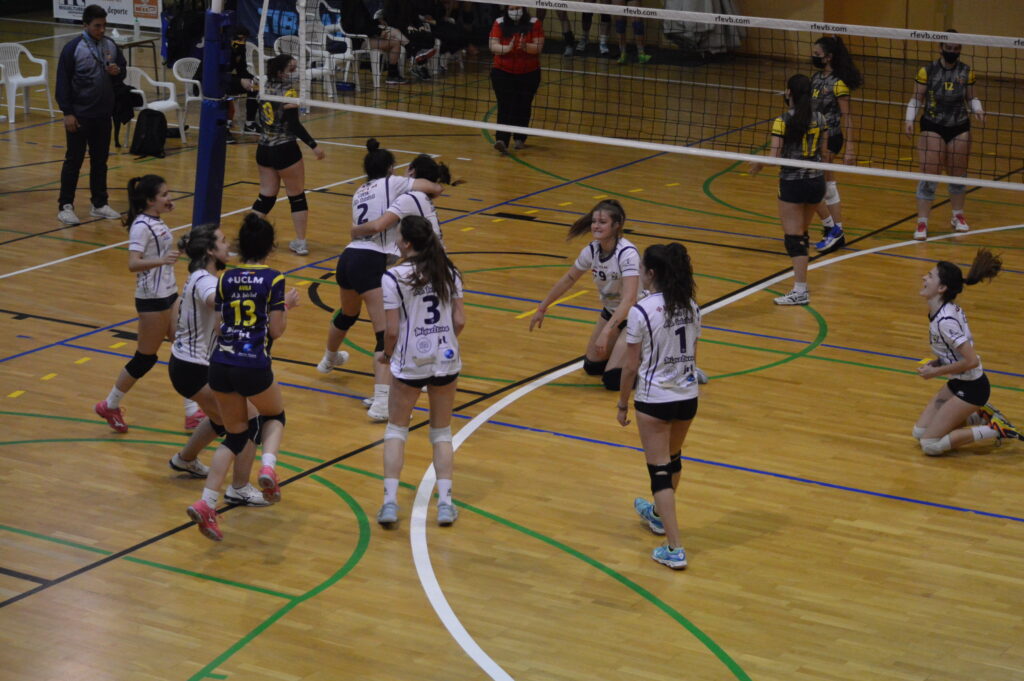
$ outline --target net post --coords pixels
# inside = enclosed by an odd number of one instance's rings
[[[202,83],[203,100],[201,105],[200,124],[192,224],[219,223],[222,202],[226,155],[227,107],[224,91],[226,68],[230,61],[230,40],[224,34],[234,23],[233,12],[215,12],[211,10],[206,12],[205,20]]]

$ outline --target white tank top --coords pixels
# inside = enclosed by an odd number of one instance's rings
[[[202,268],[192,273],[186,283],[181,296],[175,339],[172,345],[172,354],[180,360],[203,365],[208,365],[219,320],[216,310],[205,302],[214,297],[219,278]]]
[[[451,301],[444,303],[435,295],[431,286],[415,289],[407,282],[414,271],[414,265],[403,263],[387,271],[382,278],[382,286],[385,310],[398,308],[400,321],[398,340],[391,361],[391,371],[394,376],[406,379],[421,379],[436,376],[447,376],[461,371],[461,362],[458,341],[455,336]],[[462,278],[456,274],[454,299],[463,297]]]
[[[358,188],[352,199],[353,225],[361,225],[374,220],[381,216],[398,196],[406,193],[411,189],[413,178],[393,175],[369,181]],[[368,236],[354,238],[346,248],[360,248],[389,254],[398,255],[396,241],[398,232],[394,227],[383,232]]]
[[[673,319],[667,319],[664,310],[664,296],[659,292],[653,292],[629,310],[626,331],[627,344],[642,343],[635,399],[640,402],[663,403],[692,399],[698,396],[698,385],[695,374],[695,348],[701,330],[700,311],[695,301],[690,301],[690,306]]]
[[[128,250],[140,253],[144,259],[152,259],[162,257],[173,248],[173,236],[169,228],[161,219],[142,214],[135,218],[130,228]],[[173,265],[163,265],[136,273],[136,298],[145,299],[162,299],[178,292]]]

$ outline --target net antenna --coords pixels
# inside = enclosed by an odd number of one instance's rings
[[[1020,191],[1024,138],[1024,40],[1008,37],[739,16],[565,0],[520,0],[531,14],[548,11],[545,21],[546,49],[541,56],[542,84],[534,101],[529,127],[496,124],[494,116],[495,100],[489,78],[492,57],[484,51],[475,63],[467,63],[464,71],[433,72],[430,79],[395,87],[372,88],[339,98],[334,87],[334,64],[318,60],[322,32],[306,28],[313,22],[322,23],[317,8],[323,0],[296,0],[300,34],[299,68],[304,77],[299,98],[266,97],[315,107],[494,131],[734,161],[746,161],[917,181],[948,183],[950,176],[917,172],[917,135],[904,135],[905,115],[920,70],[937,61],[940,43],[961,44],[963,59],[975,73],[974,96],[984,102],[985,122],[973,124],[969,167],[961,184]],[[851,165],[771,158],[762,155],[772,122],[786,110],[780,96],[790,75],[815,71],[809,60],[814,42],[825,35],[842,37],[865,82],[850,94],[855,130],[857,162]],[[661,39],[663,31],[678,31],[678,21],[709,32],[724,27],[744,30],[739,46],[715,62],[696,67],[685,65],[670,39]],[[567,57],[559,16],[549,10],[564,11],[577,35],[606,15],[611,26],[626,28],[629,44],[625,66],[598,55],[596,48]],[[639,65],[632,56],[633,33],[637,26],[656,50],[650,63]],[[506,3],[498,0],[472,0],[476,15],[496,17]],[[269,1],[262,2],[260,45]],[[407,77],[413,66],[405,53],[401,64]]]

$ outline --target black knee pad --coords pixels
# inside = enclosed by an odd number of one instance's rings
[[[623,35],[626,33],[626,27],[627,23],[625,18],[616,18],[614,22],[616,34]]]
[[[651,482],[651,490],[653,494],[666,489],[672,489],[672,463],[661,465],[647,465],[648,470]]]
[[[332,318],[332,324],[338,329],[342,331],[346,331],[354,325],[358,319],[358,315],[351,315],[353,316],[345,315],[340,309],[335,312]]]
[[[585,373],[589,375],[599,375],[603,374],[608,360],[598,361],[594,361],[587,358],[584,358],[583,368]]]
[[[632,22],[634,34],[636,36],[645,36],[645,24],[643,20],[636,20]]]
[[[617,391],[621,388],[621,379],[622,369],[618,368],[605,371],[602,375],[602,382],[606,390]]]
[[[611,15],[607,14],[601,14],[600,17],[600,23],[605,24],[610,24],[611,22]]]
[[[126,363],[125,368],[129,375],[135,379],[139,379],[152,369],[153,366],[157,363],[158,359],[155,354],[142,354],[136,351],[133,357]]]
[[[306,211],[308,210],[308,205],[305,193],[294,196],[289,195],[288,199],[292,213]]]
[[[681,462],[681,452],[678,452],[672,455],[671,455],[669,464],[670,472],[674,474],[681,472],[682,463]]]
[[[807,234],[799,235],[794,235],[786,234],[784,237],[784,243],[787,254],[791,257],[799,257],[808,255],[809,241],[809,237]]]
[[[227,434],[223,441],[223,445],[229,449],[236,456],[240,454],[244,449],[249,441],[248,431],[238,433],[227,433]]]
[[[252,206],[253,211],[266,215],[270,213],[277,200],[276,196],[267,196],[259,194],[257,199]]]
[[[279,414],[267,416],[262,415],[259,417],[262,428],[266,422],[275,420],[280,422],[283,427],[286,422],[285,410],[279,413]]]
[[[248,437],[257,445],[262,444],[262,434],[260,417],[256,416],[248,420]]]
[[[210,423],[212,428],[217,436],[222,438],[226,436],[227,434],[226,428],[222,425],[210,419]]]
[[[375,333],[375,338],[376,340],[374,352],[379,352],[383,351],[385,346],[384,337],[384,331],[380,331]]]

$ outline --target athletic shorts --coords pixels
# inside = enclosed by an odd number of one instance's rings
[[[778,198],[782,201],[789,203],[804,204],[819,204],[825,196],[826,186],[824,175],[816,177],[787,180],[780,180]]]
[[[297,142],[293,140],[287,143],[271,146],[257,145],[256,160],[258,165],[275,169],[276,170],[282,170],[290,167],[303,159],[302,154]]]
[[[834,134],[830,130],[827,147],[833,155],[838,155],[842,148],[845,142],[843,134],[837,130]]]
[[[209,384],[212,390],[223,393],[237,393],[246,397],[256,395],[268,389],[274,383],[274,376],[271,368],[244,367],[211,362],[209,369]]]
[[[983,374],[980,378],[973,380],[967,381],[959,379],[949,379],[947,386],[954,396],[968,403],[979,407],[983,406],[988,402],[991,390],[989,381],[986,375]]]
[[[183,360],[172,354],[168,366],[168,372],[172,386],[181,397],[191,398],[207,385],[209,374],[209,366]]]
[[[698,398],[662,403],[648,403],[637,401],[633,402],[636,411],[664,421],[685,421],[692,420],[696,415],[698,404]]]
[[[135,298],[135,307],[137,312],[161,312],[171,309],[177,299],[178,294],[176,293],[163,298],[157,298],[153,299],[145,298]]]
[[[607,322],[612,318],[612,312],[606,308],[603,308],[600,314],[601,319]],[[627,320],[623,320],[618,326],[618,330],[624,330],[627,324]]]
[[[937,133],[947,144],[960,135],[970,130],[970,121],[969,119],[960,124],[949,126],[941,125],[929,119],[922,117],[919,124],[921,132],[929,131]]]
[[[355,290],[359,295],[382,286],[381,280],[386,270],[387,257],[385,253],[373,250],[361,248],[346,248],[339,257],[336,270],[336,281],[342,289]]]
[[[424,386],[433,386],[438,387],[448,385],[457,380],[459,373],[441,376],[435,376],[419,379],[407,379],[396,376],[394,378],[404,384],[421,390]]]

